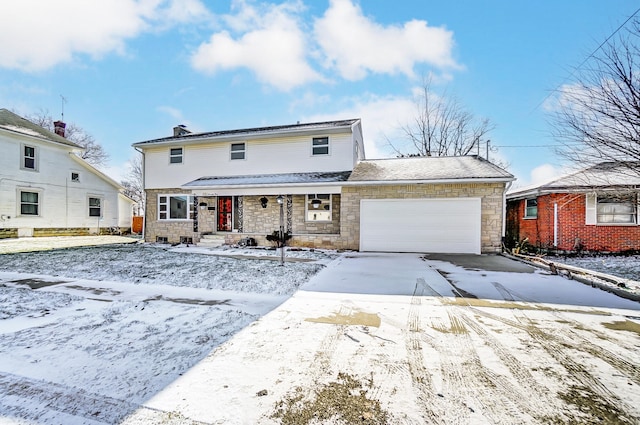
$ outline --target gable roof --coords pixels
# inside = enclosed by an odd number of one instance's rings
[[[178,136],[172,136],[144,141],[132,144],[135,147],[144,147],[150,145],[180,143],[196,143],[204,141],[208,142],[212,141],[240,139],[250,137],[254,138],[267,137],[277,134],[315,133],[313,132],[325,133],[331,131],[349,129],[361,121],[359,119],[344,120],[309,123],[263,127],[196,133],[188,133]]]
[[[357,163],[347,183],[362,184],[373,182],[377,184],[384,183],[390,184],[404,182],[452,182],[493,180],[494,181],[510,181],[515,180],[514,176],[496,165],[476,156],[458,156],[454,157],[420,157],[368,160]]]
[[[298,173],[292,173],[261,175],[220,176],[202,177],[181,186],[186,189],[228,187],[249,186],[253,187],[258,186],[266,186],[288,184],[286,185],[297,184],[321,184],[343,182],[347,180],[351,172],[349,171],[341,172],[320,172]]]
[[[544,183],[514,190],[507,194],[508,199],[522,198],[542,194],[568,192],[584,192],[596,190],[613,189],[611,190],[635,187],[640,187],[640,162],[603,162],[593,166],[556,178]]]
[[[57,143],[76,148],[82,148],[82,147],[67,139],[49,131],[42,127],[6,109],[2,108],[0,111],[0,128],[12,132],[40,139],[45,141]]]

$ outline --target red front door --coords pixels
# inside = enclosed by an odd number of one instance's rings
[[[232,231],[232,223],[233,225],[232,214],[233,214],[232,207],[233,206],[232,197],[218,197],[217,214],[217,231]]]

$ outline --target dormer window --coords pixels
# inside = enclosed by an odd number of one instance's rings
[[[173,164],[178,164],[183,162],[183,148],[179,147],[181,148],[171,148],[170,151],[170,163]]]
[[[329,137],[317,137],[313,138],[312,145],[312,155],[316,156],[317,155],[329,155]]]
[[[242,143],[232,143],[230,149],[230,159],[233,160],[243,160],[245,159],[246,149],[246,145],[243,141]]]

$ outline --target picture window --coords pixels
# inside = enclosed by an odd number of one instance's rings
[[[158,199],[158,220],[190,220],[194,218],[195,206],[193,200],[193,196],[187,195],[161,195]]]
[[[597,224],[637,224],[637,199],[635,195],[597,195]]]

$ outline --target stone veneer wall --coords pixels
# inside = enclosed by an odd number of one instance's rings
[[[360,217],[360,199],[402,199],[425,198],[452,198],[481,197],[481,253],[496,253],[501,251],[502,241],[503,194],[505,189],[505,183],[464,183],[462,184],[416,184],[394,185],[358,186],[344,186],[342,190],[342,218],[339,244],[338,248],[358,250],[360,237],[359,227]]]
[[[0,239],[11,238],[17,238],[18,236],[18,232],[17,228],[0,228]]]
[[[180,243],[180,236],[192,237],[194,242],[198,241],[199,234],[193,231],[193,220],[158,220],[158,194],[189,194],[192,192],[179,189],[161,189],[159,190],[146,190],[145,235],[145,241],[150,242],[155,242],[157,237],[167,237],[169,243]]]

